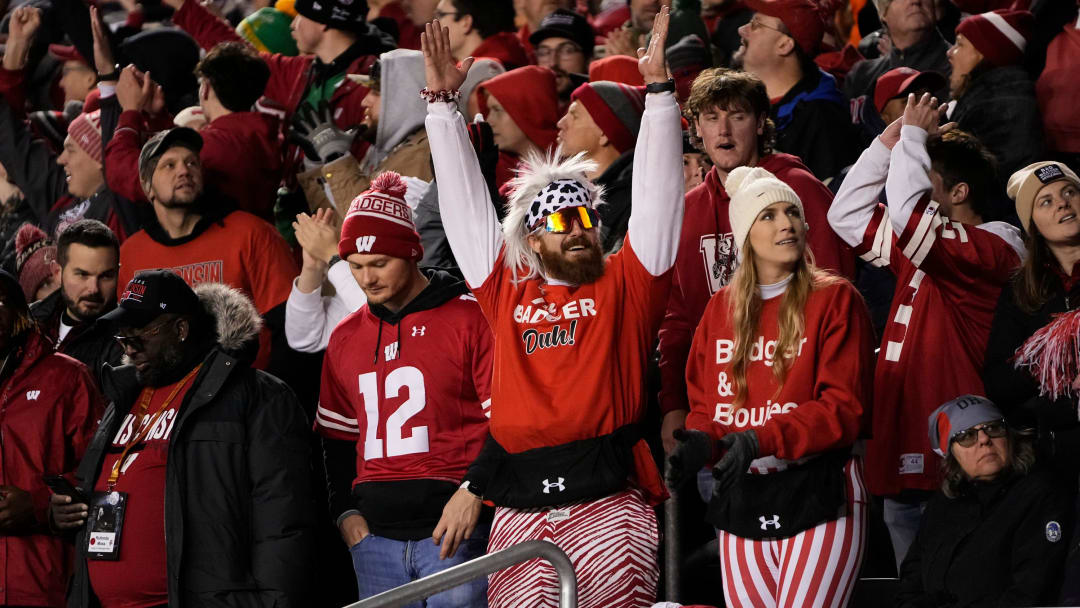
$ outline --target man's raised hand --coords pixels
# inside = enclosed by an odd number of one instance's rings
[[[459,68],[451,53],[448,29],[441,26],[437,19],[425,25],[425,30],[421,35],[421,44],[424,57],[426,84],[428,90],[432,92],[444,91],[455,91],[459,90],[466,77],[467,73],[475,58],[469,57],[464,60]]]
[[[108,74],[112,72],[115,64],[108,37],[105,30],[105,26],[99,17],[98,11],[95,6],[90,6],[90,18],[93,43],[94,66],[96,71],[99,75]]]
[[[921,128],[932,135],[938,131],[938,125],[947,105],[938,105],[936,97],[932,97],[929,93],[924,93],[919,99],[912,93],[908,97],[903,117],[903,124]]]
[[[670,17],[670,10],[668,6],[664,6],[655,18],[647,49],[637,49],[639,70],[646,84],[660,83],[667,82],[669,78],[665,58],[665,47]]]

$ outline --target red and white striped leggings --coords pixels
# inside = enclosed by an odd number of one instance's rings
[[[659,542],[657,521],[653,509],[646,504],[639,491],[632,489],[592,501],[574,503],[553,509],[526,509],[496,508],[488,546],[489,553],[529,540],[549,540],[566,552],[573,565],[577,578],[578,608],[648,608],[655,600],[658,577],[657,557]],[[558,604],[558,580],[554,568],[545,560],[535,559],[495,573],[489,577],[488,600],[489,608],[556,608]]]
[[[782,540],[755,540],[742,538],[723,531],[718,534],[720,559],[722,564],[725,602],[729,608],[843,607],[847,605],[858,573],[864,551],[867,520],[867,495],[863,482],[861,458],[855,457],[846,464],[848,510],[844,517],[817,526]]]

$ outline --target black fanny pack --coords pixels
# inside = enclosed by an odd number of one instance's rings
[[[484,499],[492,501],[495,505],[514,508],[538,508],[603,497],[627,488],[633,467],[632,447],[641,439],[637,425],[627,425],[610,434],[549,447],[536,448],[518,453],[508,453],[498,445],[493,454],[492,474],[488,485],[484,492]]]
[[[717,528],[743,538],[756,539],[789,537],[828,521],[833,521],[843,515],[846,503],[846,486],[843,469],[851,454],[850,448],[822,454],[806,462],[775,473],[765,474],[744,474],[730,490],[710,501],[705,519]]]

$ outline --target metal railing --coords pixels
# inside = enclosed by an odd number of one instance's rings
[[[555,569],[559,580],[559,608],[577,608],[577,587],[576,576],[569,558],[558,546],[548,541],[532,540],[515,545],[494,553],[488,554],[349,605],[344,608],[394,608],[429,597],[472,580],[536,558],[542,558],[551,563]]]

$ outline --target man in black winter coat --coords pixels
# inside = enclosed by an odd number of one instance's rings
[[[52,497],[52,523],[58,530],[75,530],[75,573],[68,594],[69,608],[140,601],[163,606],[303,606],[311,556],[313,512],[310,494],[308,424],[293,393],[278,379],[250,367],[261,322],[253,304],[238,291],[219,284],[204,284],[196,292],[171,271],[143,271],[128,283],[117,309],[101,319],[115,325],[130,363],[105,371],[102,388],[110,404],[77,472],[80,489],[90,497],[88,505],[59,494]]]
[[[116,286],[119,267],[119,243],[114,233],[104,224],[96,220],[83,219],[65,228],[58,237],[57,256],[61,269],[61,287],[50,296],[33,304],[29,311],[43,334],[51,340],[57,350],[86,364],[100,387],[103,367],[107,364],[114,365],[119,364],[123,351],[106,324],[95,324],[96,319],[116,307]]]

